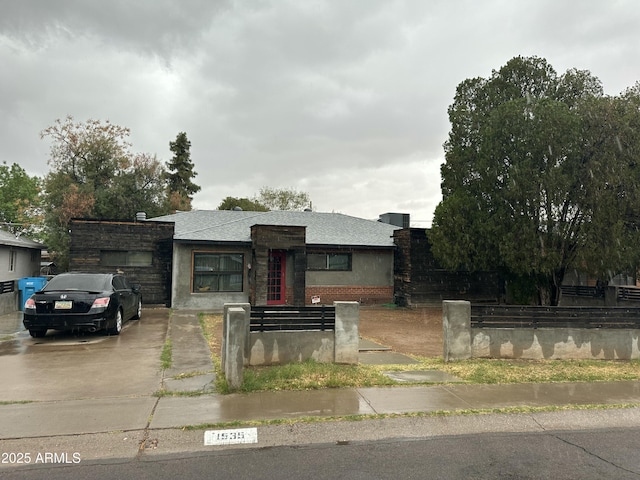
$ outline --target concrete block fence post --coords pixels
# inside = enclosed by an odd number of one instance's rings
[[[471,358],[471,303],[467,301],[453,301],[447,300],[443,302],[443,354],[445,362],[460,360]]]
[[[224,371],[227,382],[232,389],[237,389],[241,387],[243,382],[243,369],[245,362],[245,349],[248,341],[250,317],[242,307],[229,307],[225,312],[225,333]]]
[[[227,330],[227,313],[229,308],[236,308],[234,307],[242,308],[245,312],[246,316],[250,318],[251,306],[249,303],[224,303],[223,320],[223,326],[221,352],[221,369],[224,373],[225,369],[226,346]],[[244,366],[248,365],[248,351],[245,351]]]
[[[359,302],[334,302],[335,310],[335,335],[334,346],[335,350],[334,359],[335,363],[350,364],[358,364],[359,342]]]

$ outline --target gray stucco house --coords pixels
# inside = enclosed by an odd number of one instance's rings
[[[174,223],[173,250],[171,264],[171,307],[178,309],[221,309],[226,302],[249,302],[256,305],[291,305],[300,306],[313,303],[330,304],[335,300],[356,301],[366,304],[391,303],[394,299],[394,231],[400,227],[377,221],[363,219],[335,213],[284,211],[256,212],[248,211],[196,210],[148,219],[147,222],[170,222]]]
[[[18,307],[19,293],[17,289],[18,279],[26,277],[34,277],[40,275],[41,252],[45,248],[42,244],[24,237],[18,236],[0,229],[0,314],[3,314],[15,311]]]

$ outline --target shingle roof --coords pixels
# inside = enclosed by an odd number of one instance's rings
[[[4,245],[17,247],[37,249],[42,249],[47,248],[42,244],[27,238],[23,237],[17,237],[13,234],[0,229],[0,245]]]
[[[393,247],[392,233],[399,227],[376,221],[358,218],[336,213],[285,211],[256,212],[251,211],[213,210],[194,210],[149,219],[149,221],[162,221],[175,222],[174,241],[185,241],[238,242],[250,243],[251,226],[259,225],[306,226],[306,244],[311,245],[327,245],[385,247]]]

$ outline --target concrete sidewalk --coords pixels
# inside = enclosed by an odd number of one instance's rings
[[[151,428],[164,428],[241,421],[285,419],[308,417],[326,417],[468,410],[486,410],[510,407],[530,406],[535,407],[598,404],[616,405],[640,402],[640,382],[614,382],[608,383],[531,384],[505,385],[449,385],[348,389],[328,389],[315,391],[273,392],[261,392],[244,395],[236,394],[221,396],[214,395],[202,397],[166,397],[159,400],[150,425]]]
[[[364,415],[454,411],[487,410],[511,407],[536,407],[596,404],[613,405],[640,403],[640,381],[623,382],[492,385],[449,385],[348,389],[329,389],[313,391],[286,391],[223,395],[209,394],[192,397],[144,397],[99,399],[0,405],[0,439],[8,439],[137,430],[178,428],[236,422],[313,417],[334,417]]]

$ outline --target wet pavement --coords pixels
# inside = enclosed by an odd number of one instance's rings
[[[50,332],[43,338],[31,338],[21,323],[21,313],[0,317],[0,325],[15,325],[15,318],[20,318],[19,330],[0,343],[0,401],[6,402],[25,401],[54,401],[149,395],[159,390],[162,379],[162,372],[159,366],[160,351],[167,336],[167,309],[158,310],[148,309],[141,320],[126,322],[120,336],[109,336],[101,332],[89,333]]]
[[[640,399],[640,382],[615,382],[611,383],[588,384],[482,385],[450,385],[348,389],[329,389],[314,391],[276,392],[263,392],[244,395],[235,395],[183,398],[174,397],[161,399],[152,418],[151,428],[161,428],[237,421],[266,420],[305,417],[327,417],[361,415],[431,412],[490,409],[517,406],[530,406],[534,407],[591,404],[615,404],[638,403]]]
[[[498,385],[469,385],[457,383],[455,378],[443,378],[440,372],[421,372],[422,378],[431,378],[438,385],[404,385],[395,387],[328,389],[313,391],[260,392],[248,394],[219,395],[212,393],[195,396],[153,396],[159,389],[212,392],[214,379],[211,361],[195,312],[170,313],[166,310],[144,312],[142,321],[130,323],[119,337],[100,337],[76,338],[54,336],[36,341],[23,331],[14,334],[13,339],[0,342],[0,399],[8,403],[0,404],[0,441],[17,442],[21,439],[67,435],[101,434],[113,439],[113,432],[135,432],[136,438],[146,438],[154,432],[185,427],[265,420],[431,412],[483,410],[511,407],[534,407],[596,404],[615,405],[640,403],[640,381]],[[167,334],[171,337],[174,365],[163,373],[159,368],[160,353]],[[416,372],[392,372],[400,381],[411,382]],[[76,378],[70,369],[69,359],[84,373]],[[361,355],[395,353],[383,348],[377,352],[372,348]],[[29,400],[32,403],[9,403]]]
[[[316,417],[337,417],[382,414],[398,414],[430,412],[486,410],[510,407],[534,407],[596,404],[609,405],[640,404],[640,382],[603,382],[599,383],[568,383],[501,385],[448,385],[347,389],[326,389],[315,391],[260,392],[248,394],[152,397],[123,397],[0,405],[0,439],[79,434],[133,430],[177,428],[228,423]]]
[[[172,350],[172,366],[164,372],[162,386],[162,390],[182,392],[213,392],[215,388],[215,380],[214,367],[211,357],[211,352],[207,342],[203,336],[197,312],[191,311],[173,311],[169,325],[168,336],[171,340]]]
[[[22,312],[18,311],[10,314],[4,315],[0,315],[0,336],[11,335],[24,330],[22,323]]]

